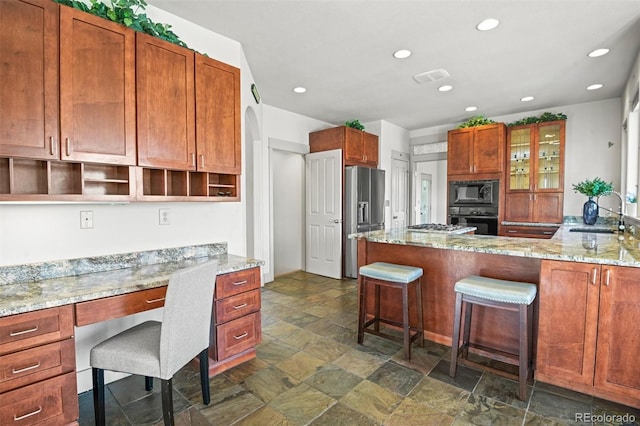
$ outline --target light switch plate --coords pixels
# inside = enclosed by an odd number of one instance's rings
[[[170,225],[170,209],[166,208],[161,208],[163,209],[159,209],[159,224],[162,225]]]

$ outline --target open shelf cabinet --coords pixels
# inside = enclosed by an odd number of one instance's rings
[[[201,200],[216,201],[239,201],[240,197],[239,185],[240,181],[240,175],[233,175],[203,172],[187,171],[182,171],[163,169],[141,168],[137,167],[138,199],[150,201],[156,200],[191,201]]]

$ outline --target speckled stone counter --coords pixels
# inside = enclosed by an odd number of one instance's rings
[[[405,229],[379,231],[350,235],[354,238],[364,238],[372,242],[406,245],[411,245],[435,248],[544,259],[626,266],[640,267],[640,240],[627,233],[623,235],[585,232],[571,232],[570,228],[585,228],[589,226],[578,224],[563,224],[550,240],[479,235],[451,235],[431,233],[421,233],[409,232]],[[594,227],[601,228],[607,225],[595,225]]]
[[[222,243],[103,256],[26,265],[0,267],[0,317],[51,307],[66,305],[166,285],[172,273],[187,266],[214,259],[218,261],[218,273],[222,274],[263,265],[262,261],[226,253],[226,244]]]

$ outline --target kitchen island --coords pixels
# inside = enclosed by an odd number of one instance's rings
[[[640,240],[628,235],[570,231],[581,226],[568,224],[560,227],[552,239],[545,240],[477,235],[457,235],[409,232],[406,228],[352,235],[358,240],[358,266],[380,261],[423,267],[424,272],[423,301],[425,337],[441,344],[451,345],[455,294],[453,290],[456,281],[470,275],[478,275],[501,279],[536,283],[539,291],[535,304],[536,364],[536,379],[640,408],[640,284]],[[511,313],[479,308],[473,313],[472,342],[513,353],[517,351],[517,318]],[[382,298],[388,301],[381,313],[386,319],[399,320],[401,301],[398,294],[383,288]],[[374,309],[371,303],[366,310]]]

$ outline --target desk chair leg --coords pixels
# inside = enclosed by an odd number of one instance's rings
[[[145,390],[148,391],[152,391],[153,387],[153,377],[145,376]]]
[[[456,293],[455,307],[454,320],[452,338],[450,369],[449,373],[450,377],[455,377],[457,370],[457,361],[459,350],[460,331],[460,327],[462,312],[462,293]]]
[[[163,417],[165,426],[174,426],[174,413],[172,393],[172,379],[163,380],[161,382],[161,391],[162,401]]]
[[[96,426],[106,426],[105,411],[105,404],[104,381],[104,369],[92,368],[93,390],[94,410],[95,422]]]
[[[208,349],[204,349],[199,355],[200,373],[201,386],[203,399],[203,403],[207,406],[210,402],[210,397],[209,374],[209,366]]]

